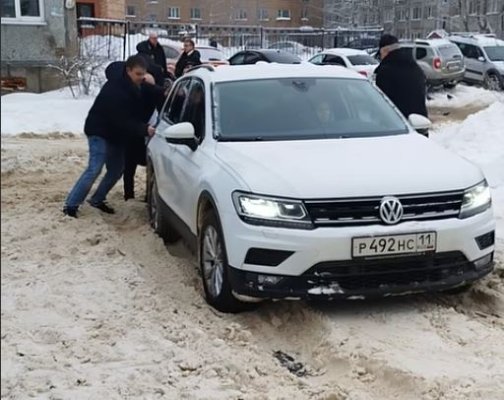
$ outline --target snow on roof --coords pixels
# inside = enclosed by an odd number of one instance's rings
[[[337,55],[349,56],[354,55],[368,55],[367,51],[349,48],[334,48],[323,51],[323,53],[327,53]]]
[[[213,71],[203,68],[198,68],[188,73],[197,76],[205,75],[211,77],[211,81],[218,82],[264,79],[287,78],[344,78],[366,80],[366,78],[350,69],[337,66],[318,66],[305,62],[300,64],[287,64],[269,63],[250,65],[222,66],[218,67]]]
[[[468,43],[472,43],[476,42],[482,46],[504,46],[504,40],[499,39],[495,37],[488,36],[484,34],[476,34],[472,35],[453,35],[449,37],[459,42]]]

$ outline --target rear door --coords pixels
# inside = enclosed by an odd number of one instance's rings
[[[465,76],[468,80],[482,82],[484,78],[484,62],[478,60],[479,57],[483,57],[483,53],[481,51],[477,46],[471,44],[463,43],[456,43],[465,58],[464,60],[466,69]]]
[[[453,73],[462,71],[464,67],[463,56],[459,48],[454,44],[448,44],[437,47],[441,57],[442,71],[449,73]]]

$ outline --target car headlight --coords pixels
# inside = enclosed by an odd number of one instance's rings
[[[281,227],[304,229],[312,229],[313,225],[310,217],[301,201],[286,199],[280,199],[272,197],[255,195],[241,192],[233,192],[233,202],[237,212],[241,219],[250,224]]]
[[[491,196],[489,187],[486,181],[484,181],[479,184],[471,188],[466,190],[464,194],[460,214],[459,216],[461,219],[470,217],[482,212],[486,211],[491,205]]]

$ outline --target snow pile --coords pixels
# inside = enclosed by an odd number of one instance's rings
[[[485,107],[497,101],[504,101],[504,93],[486,90],[480,87],[467,86],[462,84],[459,84],[452,90],[435,92],[430,95],[431,99],[427,103],[428,107],[451,108],[460,108],[473,106],[476,107]]]
[[[15,93],[7,95],[1,97],[1,135],[13,135],[22,133],[45,134],[58,132],[63,133],[71,133],[78,134],[83,132],[85,118],[94,100],[92,97],[73,98],[68,88],[41,94],[25,93]]]

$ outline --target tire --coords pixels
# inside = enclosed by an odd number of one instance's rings
[[[178,233],[168,222],[163,212],[162,201],[158,192],[156,178],[154,173],[152,170],[147,183],[148,191],[147,199],[148,207],[149,223],[156,233],[167,243],[175,243],[180,239],[180,235]]]
[[[484,87],[489,90],[498,91],[502,89],[503,84],[501,80],[497,74],[493,73],[490,73],[485,76],[484,81]]]
[[[460,286],[450,289],[444,291],[443,293],[445,293],[449,295],[457,295],[462,294],[468,291],[472,288],[472,284],[467,284]]]
[[[203,217],[201,231],[199,237],[199,247],[200,255],[199,259],[201,274],[205,296],[207,303],[219,311],[226,313],[236,313],[248,310],[252,308],[252,304],[239,301],[233,294],[228,275],[229,269],[225,244],[221,226],[215,212],[209,211]]]

